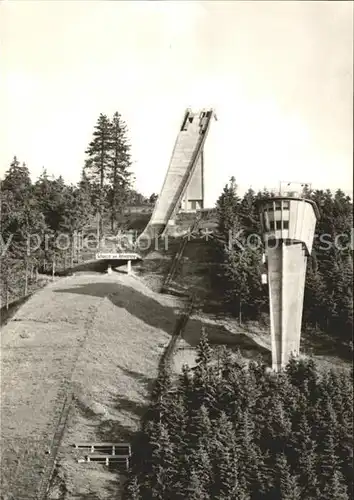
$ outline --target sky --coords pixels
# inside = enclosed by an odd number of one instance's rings
[[[160,191],[185,108],[214,107],[218,119],[212,125],[205,147],[205,182],[206,206],[212,206],[231,176],[235,177],[241,193],[248,188],[277,187],[280,181],[308,182],[318,189],[339,188],[352,193],[353,125],[353,3],[337,1],[273,1],[182,1],[39,1],[3,0],[0,5],[0,177],[7,170],[14,155],[27,164],[34,179],[46,168],[51,173],[73,183],[79,180],[87,146],[90,141],[99,114],[120,112],[129,129],[136,189],[146,195]]]

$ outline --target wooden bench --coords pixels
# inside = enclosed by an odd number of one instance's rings
[[[125,469],[128,469],[128,463],[129,461],[128,456],[124,455],[116,455],[94,454],[90,454],[85,456],[86,462],[91,462],[104,463],[107,467],[110,463],[124,466]]]
[[[131,445],[128,443],[75,443],[74,446],[77,449],[81,449],[90,450],[91,453],[99,452],[113,455],[130,456],[131,454]]]

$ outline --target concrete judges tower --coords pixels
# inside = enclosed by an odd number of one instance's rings
[[[265,245],[269,293],[272,357],[272,368],[277,371],[283,368],[287,363],[291,354],[295,356],[299,354],[307,256],[311,253],[316,222],[319,217],[318,209],[315,203],[310,200],[302,198],[291,193],[285,193],[272,198],[268,198],[260,201],[258,206],[261,218],[262,235]]]
[[[140,237],[162,234],[169,224],[173,224],[176,213],[181,210],[191,212],[204,208],[204,168],[203,149],[212,119],[215,115],[213,109],[204,109],[197,111],[187,109],[182,120],[165,179],[150,220],[144,231]]]

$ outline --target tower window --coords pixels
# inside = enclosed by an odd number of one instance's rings
[[[276,211],[280,211],[281,209],[281,202],[276,202],[275,205],[275,209]]]
[[[289,221],[285,220],[283,222],[283,228],[284,230],[288,230],[289,228]]]
[[[283,210],[289,210],[289,200],[284,200],[283,203]]]
[[[282,228],[282,223],[281,225],[282,221],[281,220],[277,220],[276,223],[276,230],[281,230]]]

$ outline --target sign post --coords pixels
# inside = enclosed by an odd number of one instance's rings
[[[99,260],[125,260],[127,261],[138,260],[142,259],[140,255],[136,253],[97,253],[96,255],[96,259]]]

